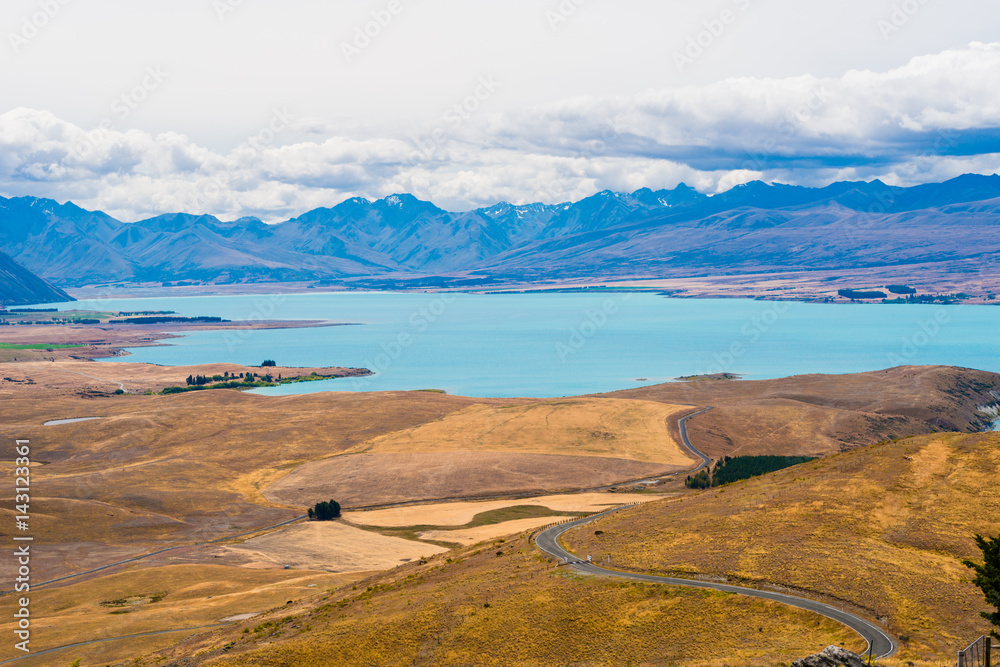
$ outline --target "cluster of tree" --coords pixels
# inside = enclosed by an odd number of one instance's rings
[[[173,386],[164,388],[161,394],[174,394],[211,389],[244,389],[276,386],[281,380],[280,375],[276,382],[271,375],[257,376],[248,372],[244,378],[233,376],[227,381],[220,376],[215,376],[208,378],[201,376],[188,376],[188,386],[182,387]]]
[[[260,367],[276,367],[277,363],[273,360],[266,360],[261,363]]]
[[[128,317],[118,320],[109,320],[109,324],[151,324],[174,323],[213,323],[230,322],[219,317],[183,317],[161,316],[153,316],[149,317]]]
[[[814,460],[815,457],[794,456],[747,456],[731,457],[727,456],[717,462],[711,470],[707,468],[700,471],[693,476],[688,476],[684,483],[688,488],[703,489],[727,484],[772,472],[803,463]]]
[[[308,509],[308,516],[310,520],[325,521],[329,521],[341,517],[341,506],[336,500],[332,500],[319,502],[313,507]]]
[[[222,375],[217,374],[212,376],[190,375],[185,379],[188,386],[202,386],[221,382],[230,384],[238,379],[247,382],[251,382],[258,381],[268,383],[273,383],[275,378],[270,374],[261,375],[251,372],[234,374],[226,373]],[[282,381],[282,377],[279,373],[278,381]]]
[[[780,470],[789,467],[814,460],[816,457],[792,456],[778,456],[767,455],[763,456],[741,456],[732,458],[728,456],[716,463],[712,475],[713,486],[718,486]]]
[[[976,574],[973,583],[981,589],[988,604],[996,608],[996,612],[981,612],[981,616],[994,626],[1000,628],[1000,536],[992,538],[986,538],[977,534],[975,538],[976,542],[983,554],[983,563],[977,563],[969,559],[962,561],[966,566],[974,570]],[[994,630],[991,635],[1000,640],[1000,633]]]
[[[887,298],[888,296],[885,292],[873,290],[870,291],[866,290],[840,289],[837,293],[842,297],[854,300],[860,300],[883,299]]]
[[[927,294],[921,295],[909,295],[903,298],[893,300],[886,303],[924,304],[932,304],[936,303],[947,304],[954,304],[970,297],[970,295],[963,293],[955,293],[957,294],[939,295],[931,295]]]
[[[704,469],[692,476],[688,476],[685,481],[685,486],[688,488],[701,489],[711,488],[711,478],[710,478],[708,469]]]
[[[912,295],[916,294],[916,289],[905,285],[888,285],[886,288],[890,293],[900,295]]]
[[[205,376],[197,375],[189,375],[186,379],[186,385],[191,386],[195,385],[202,386],[214,382],[230,381],[230,375],[227,371],[224,375]],[[244,374],[242,373],[238,375],[240,376],[232,375],[233,380],[237,377],[244,378]]]

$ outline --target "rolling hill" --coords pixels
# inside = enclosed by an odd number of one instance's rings
[[[266,224],[255,217],[226,222],[209,215],[167,214],[129,224],[71,204],[27,197],[0,200],[0,249],[42,277],[64,286],[124,281],[171,281],[183,279],[225,283],[267,281],[316,280],[349,281],[374,277],[405,283],[421,277],[443,276],[448,280],[478,281],[620,276],[673,277],[690,275],[899,266],[940,262],[984,261],[1000,256],[1000,176],[966,175],[943,183],[901,188],[878,182],[846,182],[815,188],[752,182],[709,197],[683,184],[672,190],[641,189],[627,194],[604,191],[577,202],[553,205],[501,203],[467,212],[449,212],[404,193],[376,201],[354,198],[330,208],[319,208],[282,223]]]
[[[564,540],[575,553],[609,555],[615,569],[728,581],[805,595],[872,618],[900,640],[900,652],[886,664],[928,667],[953,659],[954,651],[986,630],[978,612],[986,605],[960,559],[979,556],[971,537],[977,532],[996,534],[999,499],[991,490],[1000,466],[1000,437],[996,434],[938,434],[909,438],[841,454],[729,486],[630,507],[570,532]],[[294,601],[232,627],[196,636],[135,661],[142,665],[509,665],[590,664],[778,665],[841,641],[856,652],[865,648],[858,636],[817,616],[734,595],[573,575],[542,558],[527,533],[429,557],[311,599]]]

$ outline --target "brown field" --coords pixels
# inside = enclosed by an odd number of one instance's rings
[[[472,502],[456,502],[414,505],[359,512],[344,512],[344,519],[355,524],[379,527],[402,527],[420,525],[449,526],[461,526],[471,522],[478,514],[514,506],[537,506],[560,512],[597,512],[619,505],[656,500],[658,496],[642,494],[608,493],[604,492],[546,496],[518,499]]]
[[[567,544],[578,553],[608,553],[620,569],[694,576],[723,575],[734,581],[763,583],[807,591],[886,621],[892,633],[904,638],[897,664],[908,660],[921,665],[940,665],[987,629],[978,612],[985,608],[981,592],[970,583],[970,571],[959,562],[962,557],[981,557],[971,538],[977,533],[994,535],[1000,532],[1000,495],[996,492],[1000,471],[1000,434],[943,434],[915,437],[845,453],[758,478],[676,499],[623,510],[566,536]]]
[[[884,371],[845,375],[808,375],[772,380],[750,381],[696,381],[666,384],[611,393],[605,396],[716,407],[711,411],[688,420],[688,434],[697,447],[713,458],[735,453],[746,455],[773,454],[822,456],[889,439],[944,430],[976,431],[986,426],[976,407],[998,401],[988,392],[1000,390],[1000,374],[941,366],[935,367],[902,367]]]
[[[127,388],[193,374],[239,369],[222,365],[195,370],[66,361],[34,364],[3,364],[1,376],[28,365],[40,382],[0,386],[0,438],[32,440],[32,532],[39,548],[32,570],[38,581],[69,574],[161,548],[177,547],[137,566],[121,566],[52,590],[54,596],[79,586],[101,586],[126,569],[137,576],[169,566],[243,565],[232,572],[304,577],[301,572],[251,569],[279,565],[339,568],[391,567],[410,557],[410,544],[424,556],[440,550],[429,544],[396,539],[423,537],[439,542],[479,541],[586,508],[632,501],[627,494],[596,493],[561,501],[550,498],[513,499],[493,508],[466,502],[431,508],[405,507],[380,512],[348,513],[383,521],[383,528],[342,530],[331,540],[314,525],[261,533],[261,529],[302,514],[308,505],[333,497],[348,505],[462,497],[543,495],[570,489],[595,489],[686,469],[691,461],[676,444],[677,404],[716,405],[717,409],[689,421],[692,440],[705,448],[797,447],[812,438],[829,452],[859,444],[889,428],[922,432],[937,424],[972,428],[977,404],[986,403],[997,376],[953,369],[898,369],[884,375],[794,378],[784,384],[739,382],[687,383],[630,394],[565,400],[475,399],[420,392],[262,397],[224,389],[170,396],[107,396],[106,390],[80,395],[93,381],[66,370],[112,369]],[[623,610],[608,613],[635,634],[636,647],[613,643],[594,654],[607,665],[640,654],[685,662],[696,650],[678,631],[661,641],[634,619],[648,617],[643,597],[606,582],[584,582],[581,594],[561,588],[542,603],[530,597],[543,570],[521,561],[511,570],[486,571],[507,559],[496,557],[482,563],[471,589],[553,613],[574,637],[569,609],[606,595]],[[765,655],[761,664],[778,663],[809,641],[842,636],[843,630],[814,627],[811,615],[783,616],[778,607],[746,605],[755,626],[745,626],[727,646],[738,655]],[[493,623],[454,624],[451,615],[466,607],[437,599],[423,606],[452,643],[436,664],[471,663],[467,638],[493,630]],[[682,623],[703,604],[709,617],[725,623],[726,598],[674,591]],[[105,637],[119,635],[121,615],[108,613],[66,622],[78,636]],[[126,654],[116,647],[176,644],[176,635],[87,647],[88,664],[107,664]],[[806,632],[796,640],[790,630],[775,630],[789,642],[772,651],[748,632],[777,627],[768,614]],[[381,618],[362,619],[358,656],[383,645]],[[199,625],[201,606],[192,603],[190,616],[178,605],[157,629]],[[528,665],[531,651],[555,657],[561,648],[531,637],[517,659]],[[412,626],[400,634],[386,633],[409,646],[424,636]],[[101,420],[45,427],[43,421],[98,415]],[[204,544],[210,540],[257,531],[247,543]],[[13,501],[0,497],[0,520],[10,525]],[[240,592],[257,590],[240,574],[232,575]],[[349,616],[328,627],[335,634],[356,622]],[[389,618],[408,601],[405,596],[385,608]],[[9,490],[13,468],[3,465],[0,474]],[[844,478],[829,497],[853,485]],[[400,652],[416,661],[422,648]],[[773,425],[787,431],[759,435]],[[167,599],[146,606],[162,610]],[[443,568],[445,556],[431,558]]]
[[[308,499],[335,490],[342,503],[358,506],[439,499],[594,488],[689,469],[695,462],[670,436],[670,424],[684,408],[652,402],[599,399],[562,399],[514,404],[476,404],[420,426],[371,439],[337,457],[304,465],[267,488],[264,495],[275,503],[300,505]]]
[[[549,400],[523,405],[474,405],[449,415],[445,418],[403,431],[372,439],[347,453],[439,453],[462,452],[505,452],[521,454],[549,454],[623,459],[688,468],[695,462],[674,440],[667,425],[678,413],[690,408],[654,402],[582,398]]]
[[[465,528],[442,530],[441,529],[421,531],[416,535],[423,540],[445,542],[467,546],[515,534],[557,522],[562,517],[550,516],[520,519],[470,528]]]
[[[523,535],[433,557],[425,564],[415,563],[313,600],[181,643],[169,651],[152,651],[136,665],[160,665],[184,658],[183,665],[270,666],[448,666],[471,665],[522,666],[585,664],[597,666],[682,664],[696,667],[725,664],[787,665],[791,660],[839,643],[859,652],[865,644],[856,634],[821,617],[772,603],[723,594],[581,577],[553,567]]]
[[[4,423],[0,425],[0,438],[30,439],[34,461],[44,464],[33,469],[32,530],[36,540],[46,545],[45,558],[35,563],[37,576],[47,578],[107,563],[109,554],[137,553],[160,547],[203,541],[271,525],[303,513],[306,505],[289,508],[271,506],[258,491],[267,480],[284,474],[302,462],[337,454],[373,437],[439,418],[476,400],[418,392],[387,394],[321,394],[277,398],[219,390],[170,396],[119,397],[104,399],[57,398],[46,401],[15,400],[4,403]],[[100,414],[101,420],[47,427],[40,425],[49,419]],[[1,513],[9,517],[12,505],[5,501]],[[2,468],[2,476],[7,480],[14,470]]]
[[[185,386],[188,375],[216,375],[248,373],[280,375],[286,378],[303,377],[315,373],[322,376],[343,378],[368,374],[364,369],[330,368],[245,367],[233,364],[215,364],[175,367],[123,362],[99,363],[89,361],[71,360],[50,362],[42,361],[4,363],[0,368],[0,399],[33,397],[37,399],[70,396],[104,397],[120,388],[131,394],[141,394],[148,390],[158,392],[169,386]]]
[[[266,488],[264,496],[276,504],[302,506],[308,499],[335,495],[348,507],[361,507],[415,501],[433,501],[452,498],[486,498],[493,496],[552,493],[609,486],[625,481],[672,472],[683,468],[617,459],[583,456],[563,456],[493,452],[355,454],[306,464]]]
[[[307,522],[293,525],[225,548],[239,557],[246,558],[253,562],[269,562],[300,569],[326,571],[338,573],[354,573],[390,569],[401,564],[446,551],[443,547],[378,534],[337,522]]]
[[[320,572],[263,571],[213,565],[183,565],[131,570],[92,581],[31,591],[32,632],[31,645],[33,652],[93,639],[216,624],[229,616],[264,612],[283,605],[289,600],[312,597],[328,588],[341,586],[362,578],[365,574],[339,575]],[[188,632],[133,640],[121,640],[72,649],[23,661],[24,665],[68,665],[79,657],[85,665],[104,665],[128,659],[161,646],[169,646],[192,634]],[[22,656],[8,641],[0,649],[0,660]],[[4,620],[0,632],[12,636],[12,624]]]

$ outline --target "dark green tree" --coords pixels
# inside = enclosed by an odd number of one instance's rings
[[[262,362],[261,367],[276,367],[276,362],[273,360],[264,360],[266,361]]]
[[[331,499],[330,501],[323,501],[315,505],[309,512],[310,519],[314,519],[320,521],[330,521],[341,516],[341,509],[340,504],[336,501]]]
[[[981,589],[985,597],[987,604],[997,609],[993,612],[984,612],[980,614],[994,626],[1000,628],[1000,536],[992,538],[986,538],[977,534],[975,538],[976,542],[983,554],[983,563],[979,564],[969,559],[962,560],[964,564],[976,572],[973,583]],[[990,634],[1000,640],[1000,634],[995,629]]]

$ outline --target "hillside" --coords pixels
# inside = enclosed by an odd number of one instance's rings
[[[316,667],[432,667],[590,665],[597,667],[682,664],[693,667],[712,667],[723,664],[784,665],[827,645],[841,643],[859,652],[865,644],[855,633],[823,618],[774,603],[687,589],[617,582],[567,574],[540,556],[526,533],[514,538],[494,540],[429,558],[349,586],[334,589],[315,600],[298,600],[240,624],[150,653],[126,664],[139,666]]]
[[[577,277],[667,277],[934,265],[941,271],[968,273],[999,256],[1000,176],[965,175],[945,183],[902,188],[881,183],[847,182],[812,188],[753,182],[710,197],[681,184],[673,190],[639,190],[627,194],[605,191],[574,203],[516,205],[505,203],[465,212],[449,212],[405,193],[374,201],[356,198],[273,225],[253,217],[227,223],[209,215],[176,213],[128,223],[66,203],[28,197],[0,200],[0,249],[33,271],[62,286],[119,281],[175,281],[181,279],[223,283],[269,281],[324,280],[369,285],[488,285],[494,281],[559,279]],[[963,262],[975,258],[974,268]]]
[[[0,306],[12,306],[39,303],[45,303],[73,301],[72,297],[26,269],[5,254],[0,251]]]
[[[609,553],[616,568],[697,577],[722,575],[733,581],[793,588],[883,620],[902,643],[898,660],[939,665],[986,629],[979,615],[985,604],[960,558],[981,556],[971,538],[977,533],[995,535],[1000,531],[1000,433],[970,435],[928,435],[877,445],[675,500],[625,510],[568,535],[565,542],[578,553]]]
[[[948,435],[915,437],[842,454],[721,489],[654,502],[624,510],[570,533],[566,541],[578,553],[610,555],[616,569],[711,577],[719,574],[742,583],[770,584],[820,598],[884,622],[901,641],[900,654],[886,662],[891,665],[937,665],[954,657],[954,650],[985,630],[977,612],[985,606],[959,558],[978,555],[970,536],[1000,531],[1000,497],[993,491],[1000,471],[1000,434]],[[613,664],[779,664],[837,642],[859,651],[859,638],[817,617],[736,596],[570,575],[545,562],[524,534],[443,554],[328,593],[320,599],[298,601],[236,626],[196,638],[149,656],[137,664],[198,665],[458,665]]]
[[[759,381],[709,380],[670,383],[610,393],[603,396],[699,406],[714,406],[712,410],[691,419],[687,425],[689,435],[701,451],[715,459],[728,454],[827,455],[892,438],[943,431],[975,432],[989,427],[990,417],[977,408],[1000,402],[1000,374],[952,367],[933,366],[929,367],[900,367],[882,371],[840,375],[808,375]]]

